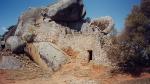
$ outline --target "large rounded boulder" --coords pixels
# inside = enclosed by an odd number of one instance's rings
[[[33,43],[27,44],[27,48],[26,50],[33,60],[39,65],[45,69],[49,69],[55,71],[59,69],[62,65],[68,62],[68,56],[61,50],[57,47],[51,43],[47,42],[41,42],[37,43]]]
[[[48,7],[47,9],[48,9],[46,14],[45,14],[46,16],[51,18],[52,20],[57,21],[68,21],[66,22],[74,21],[78,21],[82,19],[83,19],[86,14],[86,11],[83,4],[83,0],[59,0],[59,2],[55,4]]]
[[[10,48],[13,52],[18,52],[19,53],[24,52],[24,49],[25,43],[22,39],[17,36],[10,36],[6,41],[6,48]]]
[[[90,22],[90,26],[92,26],[94,28],[98,28],[98,31],[99,29],[102,33],[109,34],[114,28],[115,23],[113,19],[111,18],[113,17],[107,16],[103,17],[102,17],[94,19]]]

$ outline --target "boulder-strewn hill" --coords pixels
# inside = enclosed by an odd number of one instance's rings
[[[86,11],[82,0],[58,0],[58,2],[52,5],[41,8],[31,8],[24,12],[19,18],[17,25],[12,26],[8,29],[9,31],[5,33],[3,37],[3,41],[0,42],[2,51],[0,51],[0,84],[60,84],[124,84],[129,83],[131,84],[140,82],[140,84],[149,84],[149,80],[150,75],[146,73],[142,73],[142,77],[135,78],[128,75],[117,74],[113,75],[113,71],[111,74],[112,64],[113,64],[108,57],[108,50],[113,42],[111,38],[113,37],[114,23],[113,19],[109,16],[102,17],[94,19],[85,18],[86,14]],[[114,47],[114,51],[117,47]],[[118,63],[118,58],[116,58],[116,59]]]
[[[108,66],[110,64],[107,58],[105,50],[106,48],[112,42],[109,42],[110,34],[113,29],[114,25],[114,22],[111,17],[108,16],[95,19],[88,21],[84,18],[86,14],[86,11],[83,4],[82,0],[60,0],[58,3],[51,5],[47,7],[39,8],[32,8],[23,13],[20,17],[17,26],[14,36],[9,37],[6,41],[6,45],[10,47],[12,51],[17,52],[25,52],[29,54],[34,61],[44,68],[49,68],[49,69],[54,71],[58,70],[61,66],[62,65],[68,62],[70,62],[71,59],[68,53],[63,50],[72,49],[74,53],[75,52],[77,53],[75,57],[76,58],[78,63],[89,63],[90,61],[95,64],[100,64]]]

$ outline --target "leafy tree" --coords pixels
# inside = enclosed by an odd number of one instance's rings
[[[134,6],[131,12],[126,19],[125,26],[125,28],[122,34],[114,39],[117,40],[114,43],[108,51],[108,57],[112,62],[113,63],[117,66],[122,70],[131,72],[135,72],[143,67],[149,67],[150,65],[150,30],[150,20],[149,16],[150,14],[149,10],[150,12],[149,6],[150,8],[150,0],[142,0],[140,6]]]
[[[144,14],[145,15],[149,18],[150,18],[150,0],[142,0],[141,3],[141,10]]]

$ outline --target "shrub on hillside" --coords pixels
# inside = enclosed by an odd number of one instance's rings
[[[150,20],[145,13],[142,12],[142,10],[141,6],[134,6],[133,10],[132,11],[129,15],[126,20],[125,27],[124,31],[118,36],[113,38],[112,45],[108,50],[107,52],[109,60],[113,63],[113,65],[118,67],[120,71],[123,71],[133,73],[138,73],[135,71],[140,71],[143,69],[141,68],[150,67],[150,41],[149,37],[150,33]],[[145,1],[147,0],[142,0]]]
[[[150,0],[142,0],[141,3],[141,10],[144,14],[145,15],[149,18],[150,18]]]
[[[149,50],[144,49],[146,48],[144,47],[140,44],[137,43],[137,44],[130,42],[132,43],[128,43],[124,41],[121,41],[121,43],[118,39],[117,42],[115,39],[115,42],[113,42],[113,45],[109,47],[108,51],[107,52],[108,59],[110,60],[112,64],[116,69],[116,66],[118,70],[122,72],[122,71],[125,72],[133,73],[137,71],[138,70],[142,69],[144,67],[150,66],[150,58],[149,60],[150,56],[145,52]],[[118,38],[114,38],[116,39]]]

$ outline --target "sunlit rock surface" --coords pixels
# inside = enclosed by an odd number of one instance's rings
[[[108,60],[106,52],[107,48],[111,43],[109,39],[110,39],[111,33],[114,28],[114,23],[113,19],[109,16],[97,18],[92,20],[86,20],[84,17],[86,13],[82,0],[61,0],[56,3],[47,7],[39,8],[31,8],[20,16],[15,34],[14,38],[10,37],[6,42],[10,45],[12,50],[14,50],[19,51],[18,47],[23,45],[24,42],[26,46],[25,47],[21,49],[26,49],[25,52],[30,54],[31,58],[41,66],[46,68],[48,67],[53,70],[58,70],[61,66],[62,65],[66,63],[70,58],[64,50],[65,50],[69,47],[75,52],[79,52],[76,55],[77,62],[83,64],[87,64],[91,62],[96,65],[102,65],[109,66],[110,64],[109,60]],[[51,61],[54,57],[57,61]],[[53,47],[56,45],[57,49]],[[11,40],[12,38],[12,43],[9,39]]]

